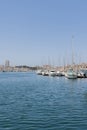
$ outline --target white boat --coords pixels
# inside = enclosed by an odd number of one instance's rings
[[[43,71],[42,74],[44,76],[48,76],[49,74],[49,72],[47,71]]]
[[[58,71],[57,71],[56,75],[60,77],[63,76],[64,76],[62,72]]]
[[[87,70],[79,70],[77,73],[78,78],[87,78]]]
[[[69,79],[77,79],[77,73],[72,69],[70,69],[66,72],[65,77],[67,77]]]
[[[38,70],[35,72],[39,75],[42,75],[42,70]]]
[[[57,74],[55,70],[51,70],[50,72],[49,70],[49,76],[57,76]]]

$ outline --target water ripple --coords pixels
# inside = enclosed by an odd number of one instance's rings
[[[0,130],[87,130],[87,79],[78,79],[74,81],[65,79],[64,77],[56,78],[39,76],[34,73],[0,73]]]

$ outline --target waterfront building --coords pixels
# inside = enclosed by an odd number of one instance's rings
[[[11,61],[7,60],[5,62],[5,67],[9,67],[10,66],[10,62]]]

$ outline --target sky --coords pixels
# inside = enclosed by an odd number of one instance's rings
[[[0,0],[0,64],[4,64],[5,60],[9,60],[12,66],[13,65],[25,65],[32,66],[48,64],[53,65],[59,65],[70,64],[72,60],[72,53],[73,51],[74,62],[76,63],[87,62],[87,0]]]

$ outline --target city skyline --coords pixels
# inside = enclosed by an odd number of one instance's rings
[[[8,59],[11,63],[13,65],[27,65],[31,66],[47,64],[56,65],[60,65],[66,63],[71,63],[72,51],[72,35],[74,36],[73,41],[73,47],[74,59],[76,63],[85,62],[87,62],[86,50],[87,46],[87,13],[86,15],[87,9],[87,1],[85,0],[65,0],[42,0],[44,1],[38,0],[14,0],[16,1],[8,0],[10,1],[2,0],[4,1],[0,1],[0,19],[1,17],[0,24],[0,57],[0,64],[1,64],[5,63],[3,62]]]

